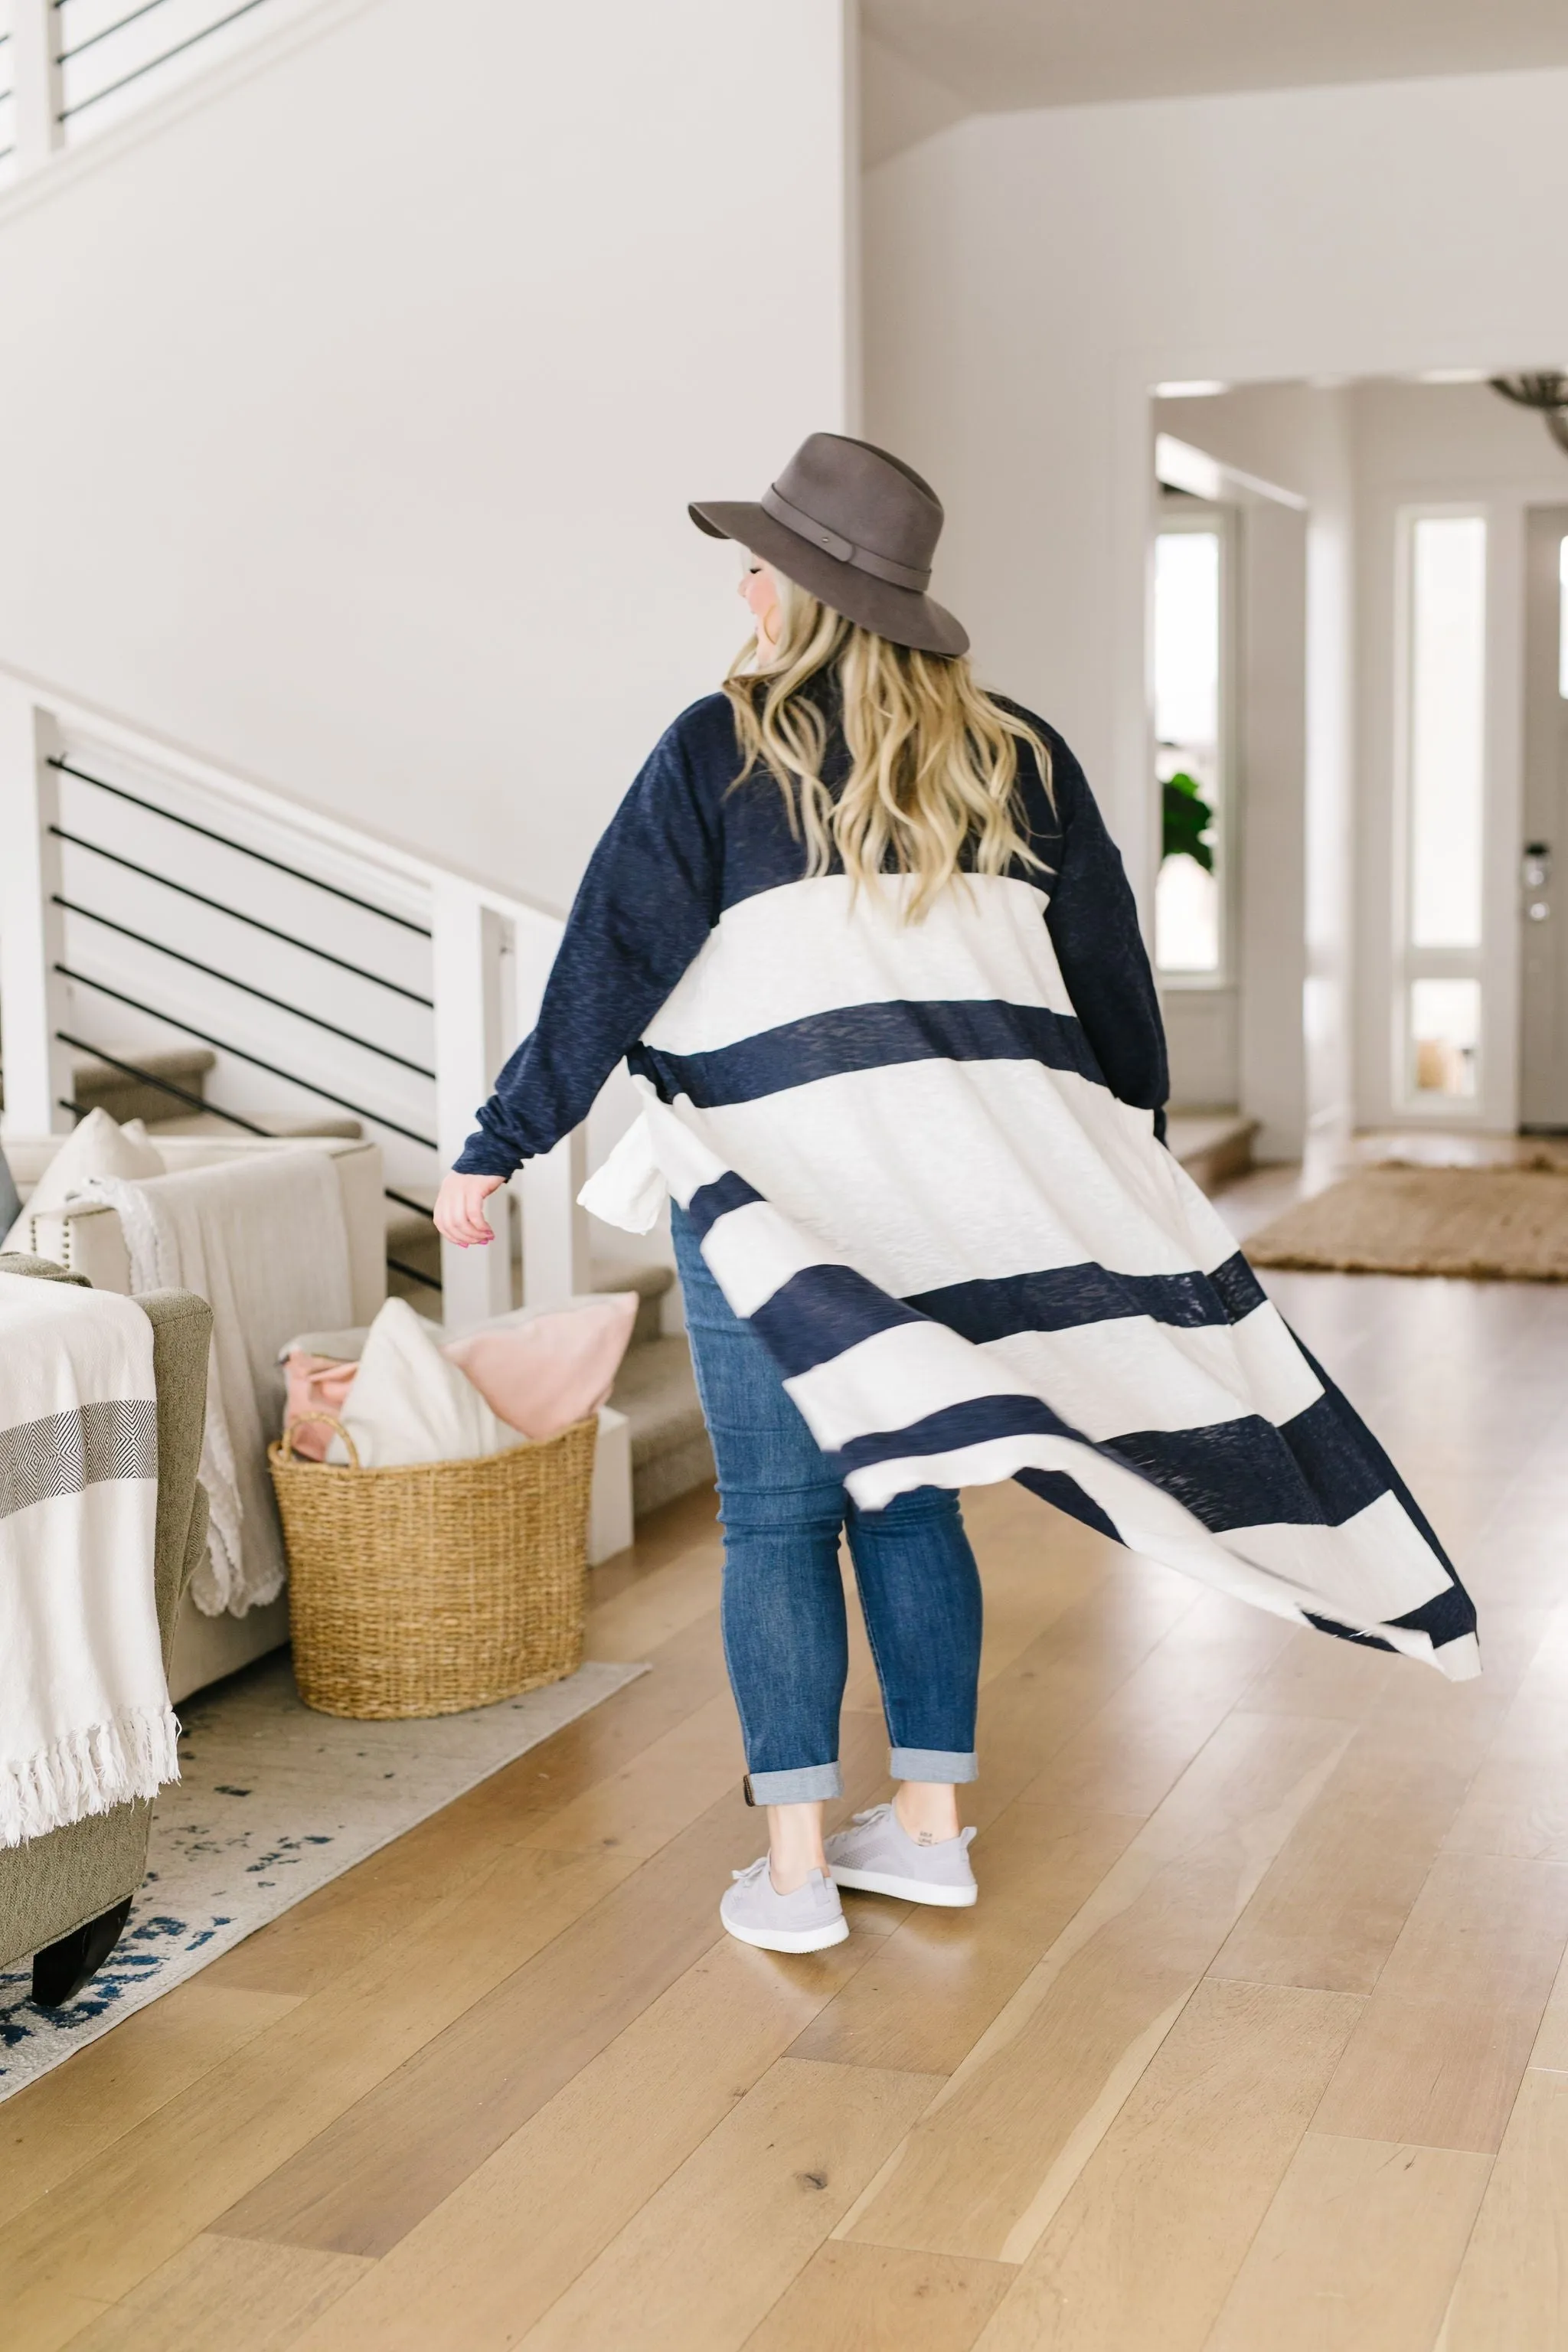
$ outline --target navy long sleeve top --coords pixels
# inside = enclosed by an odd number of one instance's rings
[[[508,1061],[456,1165],[459,1171],[510,1175],[522,1161],[547,1152],[584,1118],[604,1084],[623,1057],[637,1067],[643,1033],[698,955],[727,908],[752,894],[800,880],[806,864],[804,845],[791,832],[781,792],[763,771],[732,791],[740,763],[732,708],[721,692],[689,707],[660,739],[595,851],[575,898],[533,1030]],[[1021,747],[1019,796],[1031,847],[1047,870],[1016,869],[1049,894],[1044,918],[1078,1019],[1110,1090],[1125,1103],[1151,1110],[1162,1135],[1168,1079],[1164,1036],[1154,983],[1125,872],[1078,761],[1059,734],[1023,711],[1047,747],[1052,763],[1048,793],[1026,747]],[[830,744],[824,776],[844,772],[842,738]]]

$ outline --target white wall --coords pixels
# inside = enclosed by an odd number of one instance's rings
[[[689,497],[756,495],[801,436],[846,417],[846,75],[842,1],[573,0],[384,1],[322,14],[315,38],[282,40],[0,198],[0,447],[6,458],[0,550],[0,660],[219,761],[550,904],[567,898],[598,829],[663,725],[711,683],[741,637],[732,555],[690,528]]]
[[[1568,278],[1561,266],[1560,222],[1568,215],[1568,72],[1545,71],[1074,109],[969,119],[895,157],[868,177],[867,204],[868,426],[935,479],[952,517],[937,589],[971,624],[983,668],[1063,726],[1083,757],[1143,887],[1157,850],[1142,649],[1150,505],[1147,392],[1157,382],[1396,375],[1436,368],[1568,363]],[[1320,718],[1332,714],[1320,679]]]
[[[973,111],[969,100],[867,31],[860,41],[860,118],[863,163],[869,169]]]

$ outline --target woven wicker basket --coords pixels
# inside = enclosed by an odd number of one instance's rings
[[[597,1421],[585,1419],[552,1439],[484,1457],[402,1467],[363,1469],[348,1433],[334,1421],[353,1466],[310,1463],[294,1456],[293,1435],[310,1415],[296,1421],[268,1454],[288,1549],[294,1668],[301,1697],[318,1711],[360,1719],[437,1716],[482,1706],[566,1676],[581,1664],[585,1601],[586,1538]]]

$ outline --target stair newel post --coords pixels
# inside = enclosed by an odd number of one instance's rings
[[[11,42],[14,62],[14,139],[16,169],[22,173],[38,167],[63,144],[61,68],[59,60],[60,18],[50,0],[11,0]]]
[[[457,877],[440,877],[432,885],[432,914],[437,1133],[444,1168],[451,1165],[475,1124],[474,1112],[489,1093],[508,1048],[503,964],[508,941],[506,919],[474,887]],[[488,1217],[497,1238],[489,1246],[468,1249],[442,1241],[444,1320],[453,1328],[507,1311],[511,1307],[511,1198],[503,1189],[487,1202]]]
[[[585,1129],[578,1128],[546,1156],[527,1164],[521,1174],[524,1302],[531,1308],[554,1306],[590,1290],[588,1214],[578,1205],[577,1195],[587,1177]]]
[[[0,682],[0,1019],[4,1025],[4,1132],[10,1137],[40,1136],[70,1129],[71,1055],[57,1033],[68,1026],[68,984],[55,967],[64,960],[63,912],[55,900],[61,888],[60,844],[51,829],[58,821],[58,775],[48,761],[61,747],[53,714],[35,704],[26,688]]]
[[[581,1127],[546,1155],[526,1164],[520,1178],[524,1303],[531,1307],[546,1307],[590,1291],[589,1221],[576,1197],[587,1177],[586,1130]],[[560,940],[560,921],[532,909],[518,908],[514,924],[515,1036],[525,1035],[534,1024]]]

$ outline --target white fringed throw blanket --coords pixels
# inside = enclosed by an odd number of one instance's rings
[[[208,1557],[193,1580],[193,1599],[205,1614],[242,1614],[276,1598],[286,1580],[283,1545],[266,1463],[266,1443],[280,1427],[284,1381],[276,1359],[286,1339],[303,1328],[342,1328],[353,1319],[348,1243],[337,1176],[328,1153],[304,1147],[141,1180],[99,1179],[88,1190],[118,1210],[130,1256],[132,1293],[171,1286],[196,1292],[214,1308],[205,1425],[200,1475],[210,1501]]]
[[[177,1775],[176,1732],[163,1663],[153,1582],[157,1459],[152,1325],[132,1300],[94,1290],[0,1273],[0,1847],[13,1846],[124,1801],[151,1796]]]

